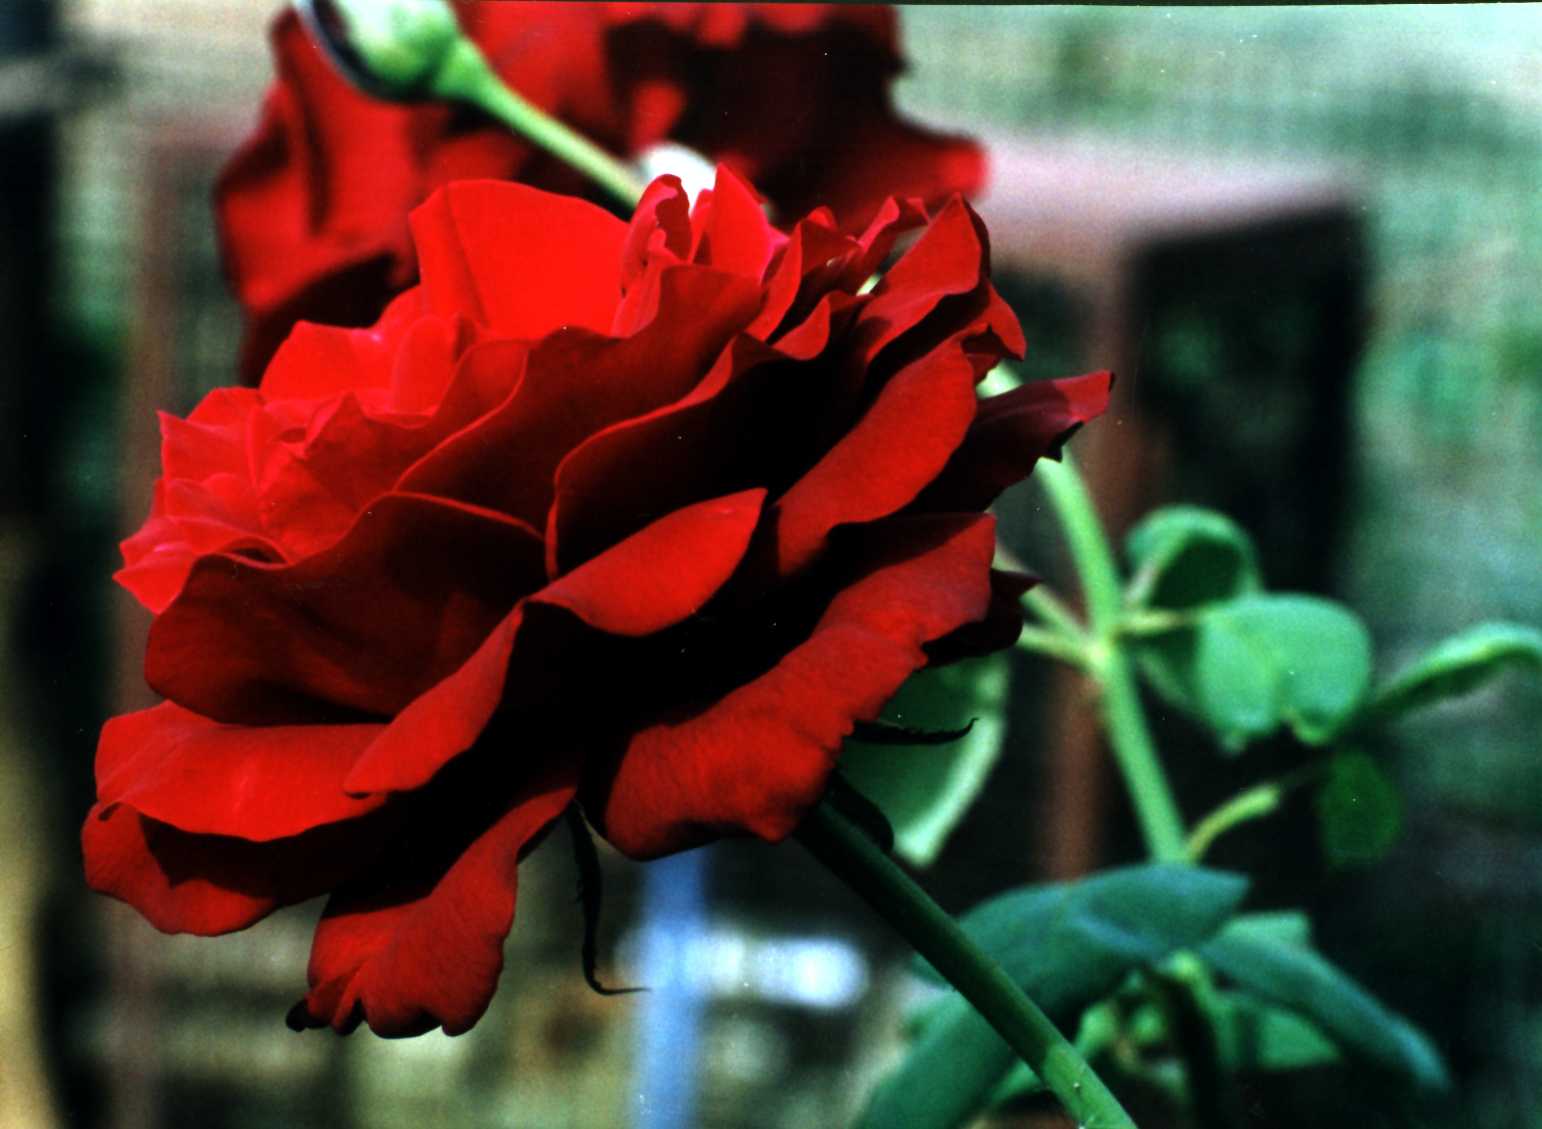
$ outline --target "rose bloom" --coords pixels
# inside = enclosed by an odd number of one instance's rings
[[[722,161],[758,185],[790,220],[821,204],[832,208],[843,231],[859,233],[891,192],[939,203],[955,192],[972,193],[984,183],[984,153],[970,140],[926,131],[895,116],[887,88],[901,68],[895,15],[890,8],[836,5],[462,3],[456,6],[463,25],[502,78],[521,95],[619,156],[630,157],[667,138]],[[249,319],[242,363],[243,378],[254,383],[277,346],[299,318],[343,325],[366,325],[418,273],[406,217],[435,188],[461,178],[512,178],[556,191],[581,193],[587,185],[573,170],[467,106],[387,104],[350,88],[310,40],[292,12],[275,23],[272,38],[277,74],[257,130],[230,161],[217,188],[217,206],[226,271]]]
[[[327,893],[296,1024],[397,1035],[470,1028],[492,996],[515,906],[517,859],[575,799],[602,835],[632,858],[659,856],[729,834],[783,839],[823,793],[844,739],[922,666],[1011,644],[1023,579],[992,571],[993,520],[982,508],[1107,402],[1107,374],[1043,383],[979,400],[977,379],[1022,346],[1019,324],[989,283],[987,238],[978,217],[957,198],[928,223],[918,201],[889,202],[862,236],[847,236],[825,210],[780,233],[745,183],[723,168],[693,209],[675,177],[654,181],[629,225],[591,204],[505,181],[462,182],[436,192],[411,218],[423,278],[366,330],[299,325],[256,387],[215,390],[185,420],[163,416],[163,469],[148,522],[125,543],[120,581],[153,612],[146,675],[165,703],[108,721],[98,746],[98,803],[83,828],[88,880],[166,930],[214,934],[246,927],[276,908]],[[857,293],[904,231],[926,229],[869,294]]]

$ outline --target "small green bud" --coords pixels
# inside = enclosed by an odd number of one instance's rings
[[[444,0],[294,0],[295,6],[316,39],[349,81],[375,96],[391,100],[410,101],[432,97],[437,81],[465,39],[451,6]]]

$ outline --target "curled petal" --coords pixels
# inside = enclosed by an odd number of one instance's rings
[[[789,488],[774,506],[775,570],[782,577],[802,569],[822,551],[828,533],[840,523],[871,521],[899,511],[941,472],[967,431],[976,409],[973,369],[958,349],[933,351],[903,369],[888,382],[872,406],[811,470]]]
[[[378,724],[253,727],[223,725],[169,703],[111,719],[102,730],[96,761],[98,803],[105,805],[126,804],[147,817],[189,833],[265,841],[298,835],[324,824],[356,818],[381,805],[379,799],[350,797],[342,789],[343,778],[362,752],[384,729]]]
[[[939,339],[954,335],[965,326],[956,324],[961,314],[967,323],[980,321],[974,332],[995,331],[1008,354],[1020,356],[1024,347],[1021,330],[1011,312],[996,298],[989,282],[989,245],[984,226],[975,212],[957,196],[945,206],[910,249],[885,274],[860,317],[864,356],[871,360],[941,308],[946,299],[974,295],[977,301],[958,310],[947,323],[938,327]],[[911,341],[910,349],[926,346]]]
[[[731,338],[753,314],[759,296],[749,282],[706,268],[674,267],[660,279],[658,317],[631,338],[612,338],[581,329],[560,330],[533,347],[522,383],[497,409],[436,448],[406,472],[397,485],[400,490],[447,495],[505,512],[540,527],[552,503],[554,474],[562,459],[583,440],[619,420],[644,413],[683,397],[696,385]],[[504,364],[509,343],[490,343],[469,351],[462,365],[469,370]]]
[[[526,784],[505,812],[470,837],[441,825],[436,829],[447,841],[423,843],[333,895],[316,930],[309,969],[310,993],[289,1013],[292,1027],[329,1026],[345,1034],[364,1022],[382,1036],[416,1035],[440,1026],[451,1036],[469,1029],[486,1010],[503,967],[503,941],[513,922],[517,893],[517,866],[522,852],[570,803],[576,789],[568,774],[559,770]],[[469,814],[460,811],[454,827],[463,828]]]
[[[749,832],[774,842],[788,835],[822,792],[841,745],[858,720],[872,720],[908,676],[927,662],[923,645],[985,615],[990,598],[988,571],[994,543],[994,521],[980,514],[900,520],[862,534],[872,555],[853,583],[834,598],[806,642],[790,650],[767,673],[713,701],[633,733],[614,760],[594,763],[586,780],[586,810],[602,813],[604,835],[626,854],[644,858],[680,850],[722,834]]]
[[[617,635],[645,635],[674,625],[700,609],[728,580],[741,560],[760,515],[763,491],[751,491],[685,508],[658,521],[545,588],[502,620],[462,667],[407,706],[369,748],[350,773],[344,785],[355,793],[406,791],[420,787],[457,756],[471,747],[505,698],[511,660],[518,647],[524,658],[513,692],[521,698],[539,698],[573,644],[575,625]],[[569,615],[530,614],[555,607]]]
[[[696,261],[760,282],[775,254],[787,241],[767,219],[755,190],[726,166],[719,166],[714,187],[709,197],[704,193],[692,218],[697,246],[694,255]]]
[[[81,834],[86,878],[91,889],[129,903],[160,931],[211,936],[246,928],[276,909],[302,902],[331,890],[372,859],[391,835],[393,814],[384,810],[344,824],[330,824],[291,838],[259,843],[223,836],[191,834],[150,819],[125,804],[97,804],[88,815]]]
[[[393,493],[377,500],[335,547],[292,565],[267,565],[225,555],[202,558],[194,567],[180,595],[152,626],[146,663],[147,680],[159,693],[204,716],[231,723],[276,724],[336,719],[341,710],[389,717],[460,666],[522,595],[539,588],[545,577],[540,534],[504,515],[440,499]]]
[[[412,213],[411,221],[420,264],[425,309],[443,316],[459,314],[508,338],[536,339],[567,325],[604,332],[612,323],[621,294],[621,262],[628,227],[598,207],[575,198],[550,194],[516,183],[496,181],[461,181],[440,189]]]
[[[1057,458],[1064,443],[1081,425],[1102,414],[1107,408],[1113,377],[1105,371],[1078,377],[1038,381],[981,401],[976,419],[942,474],[916,503],[921,510],[977,510],[989,506],[1001,492],[1028,476],[1039,457]]]
[[[963,659],[988,655],[1013,645],[1021,633],[1023,622],[1022,596],[1038,582],[1036,577],[1014,571],[992,568],[990,575],[991,596],[986,615],[981,620],[960,626],[945,636],[926,644],[929,666],[937,666]]]

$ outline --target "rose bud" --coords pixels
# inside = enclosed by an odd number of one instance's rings
[[[294,0],[294,6],[314,38],[349,82],[376,97],[396,101],[420,101],[434,96],[437,78],[469,52],[474,58],[477,50],[463,35],[453,10],[445,0]]]
[[[516,907],[517,860],[574,801],[618,850],[649,859],[730,834],[783,839],[822,795],[846,737],[924,666],[1010,645],[1020,626],[1017,578],[993,570],[992,499],[1107,403],[1107,374],[1041,383],[980,400],[977,380],[1024,345],[1017,321],[990,284],[984,226],[956,197],[928,222],[918,201],[889,201],[862,235],[848,235],[821,209],[783,233],[769,223],[753,190],[726,168],[692,206],[676,178],[654,181],[628,225],[589,203],[506,182],[462,182],[436,192],[411,218],[422,278],[365,330],[298,325],[256,387],[215,390],[185,419],[163,416],[162,471],[148,522],[126,542],[119,580],[153,612],[146,676],[166,702],[107,723],[97,753],[98,801],[82,832],[88,880],[165,930],[213,934],[244,928],[280,907],[328,894],[294,1024],[399,1035],[470,1028],[489,1004]],[[857,293],[906,230],[921,234],[870,293]]]

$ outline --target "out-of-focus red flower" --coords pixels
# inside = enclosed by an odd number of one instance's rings
[[[460,20],[502,77],[523,96],[623,158],[669,138],[727,164],[759,186],[789,219],[828,205],[844,232],[860,232],[889,194],[919,196],[931,204],[982,186],[984,154],[968,139],[926,131],[894,115],[887,89],[901,67],[894,13],[887,8],[835,5],[461,3]],[[345,84],[289,12],[277,20],[272,35],[277,75],[256,130],[223,172],[216,196],[225,265],[249,320],[241,371],[253,383],[297,319],[344,325],[369,325],[390,297],[417,278],[406,216],[436,188],[457,179],[506,177],[560,192],[582,192],[587,185],[573,171],[467,107],[394,105],[369,99]]]
[[[154,612],[146,677],[167,702],[108,722],[97,753],[98,803],[83,828],[88,880],[164,929],[209,934],[243,928],[282,905],[329,893],[295,1023],[398,1034],[470,1028],[488,1005],[514,911],[517,858],[573,799],[622,852],[650,858],[730,833],[784,838],[822,793],[844,738],[922,665],[1010,644],[1019,627],[1016,579],[993,571],[992,498],[1107,402],[1107,374],[1039,384],[981,401],[977,379],[1022,344],[1018,323],[989,283],[986,233],[958,198],[927,223],[919,202],[889,202],[859,237],[819,210],[784,234],[768,222],[752,189],[725,168],[692,209],[674,177],[651,184],[630,225],[585,202],[502,181],[461,182],[436,192],[411,218],[423,278],[366,330],[300,325],[255,388],[215,391],[185,419],[163,418],[163,470],[148,523],[125,543],[121,582]],[[857,293],[900,233],[926,227],[872,292]]]

